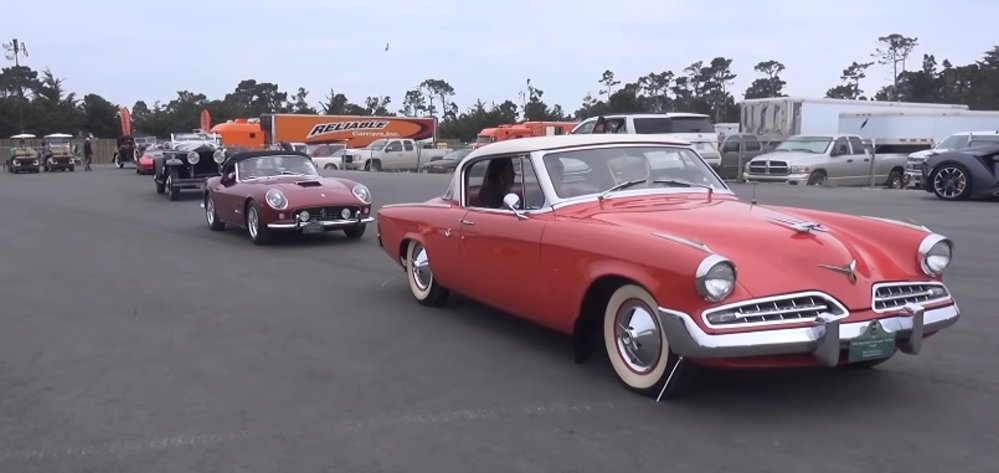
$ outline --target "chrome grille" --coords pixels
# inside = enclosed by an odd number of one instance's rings
[[[900,309],[908,303],[923,303],[947,300],[950,296],[949,292],[943,284],[921,282],[923,283],[887,283],[875,285],[873,291],[872,310],[876,312],[882,312]]]
[[[917,172],[921,171],[921,166],[924,161],[925,160],[909,158],[906,163],[906,171]]]
[[[709,326],[726,328],[735,326],[788,323],[795,323],[813,320],[817,316],[823,313],[829,313],[835,315],[845,314],[847,309],[828,295],[818,292],[806,292],[738,302],[709,310],[704,312],[704,319]]]
[[[345,208],[349,209],[351,213],[349,219],[357,218],[360,208],[356,206],[333,206],[331,207],[321,207],[300,209],[296,212],[296,216],[303,211],[308,211],[310,217],[309,221],[321,220],[328,221],[345,220],[341,213]]]
[[[785,176],[789,174],[789,168],[786,161],[773,161],[765,160],[763,161],[756,161],[750,162],[750,173],[754,174],[776,176]]]

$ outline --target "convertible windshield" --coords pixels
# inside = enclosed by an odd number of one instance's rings
[[[261,156],[243,160],[236,163],[237,172],[240,180],[248,180],[274,177],[284,175],[321,177],[311,159],[300,156]]]
[[[779,144],[774,151],[784,151],[805,152],[819,154],[824,154],[832,142],[832,138],[828,137],[793,137]]]
[[[544,163],[559,198],[567,198],[603,193],[624,185],[629,189],[692,187],[708,187],[718,190],[728,189],[725,185],[702,159],[694,152],[685,148],[658,146],[617,146],[612,147],[549,153],[544,158]]]

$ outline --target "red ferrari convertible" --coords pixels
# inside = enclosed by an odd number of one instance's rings
[[[567,135],[509,140],[478,148],[458,163],[451,186],[443,195],[425,202],[382,206],[377,216],[378,242],[391,259],[404,268],[412,295],[420,305],[440,305],[453,291],[573,337],[578,361],[597,350],[606,352],[617,377],[627,388],[662,399],[680,395],[697,367],[742,369],[817,366],[875,366],[900,353],[919,354],[925,339],[955,324],[960,315],[954,296],[942,279],[952,260],[953,242],[923,227],[898,221],[799,208],[768,206],[740,200],[688,143],[649,135]]]
[[[254,244],[267,244],[276,232],[293,232],[308,234],[342,230],[348,238],[360,238],[365,232],[366,224],[374,220],[370,215],[372,199],[369,189],[364,185],[347,179],[323,177],[307,155],[292,151],[271,150],[236,153],[223,162],[220,176],[207,179],[203,204],[209,229],[220,231],[227,225],[246,229]]]

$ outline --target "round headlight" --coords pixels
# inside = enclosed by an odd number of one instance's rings
[[[341,210],[341,217],[344,219],[348,219],[350,218],[352,213],[350,209],[349,208],[345,208]]]
[[[267,192],[265,197],[268,205],[272,208],[276,210],[285,210],[288,206],[288,201],[285,195],[280,191],[276,189],[271,189],[267,191]]]
[[[225,158],[225,154],[224,150],[220,149],[216,150],[213,154],[213,159],[216,163],[221,164],[224,162]]]
[[[358,184],[353,187],[352,192],[355,196],[364,203],[371,203],[371,195],[369,190],[365,185]]]
[[[193,165],[198,163],[200,160],[200,156],[197,152],[193,151],[192,151],[188,153],[187,158],[188,162]]]
[[[919,246],[918,255],[919,263],[922,270],[927,276],[938,276],[944,272],[951,262],[953,250],[953,242],[944,236],[936,234],[931,234],[924,238]]]
[[[299,215],[299,219],[304,222],[306,222],[310,219],[311,215],[308,211],[303,210]]]
[[[729,296],[735,288],[736,270],[734,265],[730,260],[718,255],[709,255],[699,265],[696,272],[696,287],[699,294],[705,299],[711,302],[718,302]]]

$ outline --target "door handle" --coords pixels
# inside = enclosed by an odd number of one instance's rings
[[[463,218],[458,221],[463,225],[474,225],[474,222],[472,221],[467,220]]]
[[[847,159],[848,164],[849,163],[851,163],[855,160],[851,159]]]
[[[864,161],[865,162],[869,162],[870,160],[869,158],[865,158]]]

